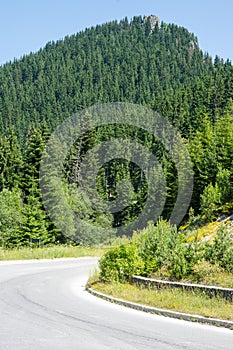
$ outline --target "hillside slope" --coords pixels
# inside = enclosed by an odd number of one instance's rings
[[[217,57],[213,63],[210,57],[199,49],[197,38],[186,29],[172,24],[153,22],[150,18],[134,17],[132,21],[125,19],[119,22],[115,21],[83,31],[59,41],[49,43],[37,53],[28,55],[17,61],[7,64],[0,68],[0,132],[3,133],[13,125],[22,143],[25,138],[25,134],[32,121],[37,125],[44,119],[52,129],[72,113],[91,105],[102,102],[125,101],[147,105],[166,116],[181,129],[187,137],[190,127],[195,128],[201,124],[203,113],[207,113],[214,119],[215,115],[225,109],[230,98],[233,98],[233,68],[229,61],[225,63]]]
[[[45,244],[64,240],[46,213],[42,201],[39,185],[39,172],[42,154],[51,131],[73,113],[98,103],[111,102],[129,102],[148,107],[160,113],[180,130],[193,164],[194,184],[189,216],[200,214],[210,221],[226,203],[233,203],[233,66],[217,57],[212,61],[208,54],[203,54],[198,45],[197,38],[186,29],[172,24],[160,23],[155,16],[145,17],[134,17],[131,22],[127,18],[119,22],[115,21],[80,32],[57,42],[50,42],[36,54],[31,54],[0,68],[0,221],[1,225],[0,244],[9,247],[29,244],[29,237],[41,238]],[[96,227],[102,226],[104,232],[124,226],[138,218],[146,205],[149,185],[144,170],[151,168],[150,159],[142,170],[133,160],[115,158],[98,167],[102,160],[96,157],[92,163],[99,169],[96,180],[98,194],[106,202],[117,201],[119,186],[124,198],[129,198],[128,205],[117,212],[109,212],[104,205],[97,210],[90,203],[87,193],[83,193],[79,181],[82,161],[89,150],[110,139],[119,138],[132,139],[146,149],[160,162],[166,183],[161,192],[159,176],[154,180],[151,198],[160,204],[156,193],[164,192],[165,202],[161,216],[168,220],[176,204],[180,183],[177,174],[177,168],[172,153],[155,136],[141,128],[130,126],[126,122],[118,127],[113,123],[108,128],[100,127],[90,130],[73,144],[66,157],[60,185],[55,187],[48,201],[57,204],[62,190],[67,194],[72,211],[70,217],[60,215],[61,209],[54,205],[54,215],[59,217],[63,228],[76,233],[75,215],[89,224],[89,234],[84,229],[78,240],[83,244],[97,244],[106,237],[98,236]],[[182,170],[183,179],[188,175],[184,162]],[[149,208],[152,218],[156,221],[154,211]],[[46,169],[45,174],[54,160],[53,156]],[[183,152],[178,152],[181,159],[186,159]],[[87,114],[85,124],[91,125]],[[136,153],[130,149],[128,154]],[[153,119],[149,125],[154,125]]]

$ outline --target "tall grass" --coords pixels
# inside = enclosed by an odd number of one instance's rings
[[[6,250],[0,249],[0,260],[18,260],[41,259],[45,259],[66,258],[75,258],[87,256],[96,257],[100,257],[105,252],[107,248],[97,247],[79,247],[60,245],[55,245],[53,246],[37,248],[22,248],[18,249]]]

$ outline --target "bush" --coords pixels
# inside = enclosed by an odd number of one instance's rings
[[[211,264],[215,264],[218,265],[228,272],[233,272],[233,243],[229,233],[226,227],[222,225],[217,231],[214,241],[211,243],[206,243],[205,255],[205,259],[211,263]]]
[[[177,238],[177,232],[176,228],[172,226],[168,223],[164,221],[160,220],[155,227],[152,222],[139,234],[136,236],[135,240],[139,249],[139,253],[142,258],[144,262],[144,275],[148,275],[151,273],[156,271],[166,265],[171,249],[174,247],[174,243]]]
[[[188,277],[193,274],[195,264],[200,260],[202,256],[202,252],[200,246],[199,248],[197,244],[189,244],[191,243],[184,245],[178,238],[176,244],[174,248],[170,253],[167,269],[170,276],[175,279],[178,280]]]
[[[201,251],[197,244],[194,243],[184,244],[182,235],[178,233],[176,228],[167,222],[160,220],[156,226],[150,223],[147,228],[143,230],[141,236],[138,237],[137,242],[140,256],[142,257],[145,266],[143,274],[145,275],[149,275],[161,269],[166,270],[169,276],[175,279],[180,279],[191,274],[194,266],[200,258]]]
[[[221,194],[218,185],[212,186],[214,185],[210,184],[204,189],[202,196],[201,194],[201,213],[210,221],[214,219],[221,205]]]
[[[129,244],[111,248],[100,260],[99,267],[100,265],[100,279],[104,282],[110,282],[114,281],[123,283],[129,280],[130,276],[137,274],[141,274],[143,270],[144,266],[142,259],[139,255],[137,247],[133,242]]]
[[[233,244],[229,234],[226,228],[222,226],[217,232],[215,239],[212,243],[206,242],[202,243],[195,241],[190,243],[186,243],[183,235],[178,233],[176,228],[167,222],[160,220],[155,227],[152,222],[143,230],[134,235],[131,243],[122,244],[120,247],[114,247],[105,254],[100,261],[100,277],[102,281],[107,282],[115,281],[120,282],[126,282],[134,274],[139,274],[143,276],[148,276],[162,271],[165,276],[171,279],[178,280],[193,276],[199,278],[200,271],[197,271],[197,264],[206,260],[209,264],[213,264],[222,268],[229,272],[233,272]]]
[[[193,278],[194,276],[195,281],[200,282],[208,280],[209,281],[213,281],[212,283],[213,285],[216,278],[216,275],[221,273],[223,271],[218,265],[214,265],[209,262],[205,261],[207,260],[203,260],[199,262],[194,266]]]

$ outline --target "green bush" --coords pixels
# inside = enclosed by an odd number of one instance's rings
[[[211,263],[214,264],[218,265],[228,272],[233,272],[233,243],[229,233],[226,227],[222,225],[217,231],[214,241],[211,243],[206,243],[205,252],[205,259]]]
[[[142,258],[144,262],[144,274],[148,275],[151,273],[156,271],[164,266],[170,253],[170,249],[174,246],[174,242],[177,236],[177,232],[176,228],[172,226],[168,223],[164,221],[160,220],[155,227],[153,223],[151,223],[140,233],[134,238],[137,244],[139,251],[139,253]]]
[[[123,244],[117,247],[114,247],[105,254],[100,261],[100,277],[102,281],[107,282],[115,281],[122,282],[128,281],[133,274],[139,274],[143,276],[150,276],[157,273],[158,275],[162,272],[163,275],[173,280],[180,280],[184,278],[199,277],[196,269],[198,263],[205,261],[209,263],[222,268],[229,272],[233,272],[233,243],[227,230],[224,226],[219,229],[213,242],[205,242],[201,243],[196,241],[187,243],[184,238],[183,234],[178,233],[176,228],[165,221],[160,220],[155,227],[152,222],[143,230],[134,235],[131,243]]]
[[[221,193],[219,188],[217,184],[214,186],[212,184],[208,184],[210,185],[206,186],[201,197],[201,213],[210,221],[214,219],[218,212],[219,208],[221,205]]]
[[[197,263],[202,259],[203,255],[203,253],[202,246],[195,243],[197,242],[184,244],[183,242],[179,242],[176,246],[174,251],[171,252],[170,265],[169,267],[168,265],[168,271],[171,277],[178,280],[189,277],[194,273],[194,268]]]
[[[216,278],[216,275],[221,273],[223,270],[218,265],[214,265],[207,261],[203,259],[203,260],[200,261],[194,266],[193,277],[194,280],[199,283],[206,280],[210,281],[214,281],[212,283],[213,285]]]
[[[123,283],[129,280],[130,276],[134,274],[141,274],[143,270],[144,266],[142,259],[139,255],[137,247],[133,242],[129,244],[111,248],[100,260],[99,267],[100,265],[100,279],[104,282],[110,282],[115,281]]]
[[[149,224],[148,227],[143,230],[141,235],[137,238],[137,242],[140,256],[141,256],[144,262],[144,268],[143,275],[149,275],[161,269],[167,270],[167,275],[175,279],[180,279],[191,274],[194,266],[200,258],[201,254],[201,251],[197,244],[194,243],[184,244],[183,237],[182,235],[178,233],[176,228],[165,221],[160,220],[156,226]]]

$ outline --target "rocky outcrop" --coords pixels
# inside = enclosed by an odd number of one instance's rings
[[[159,28],[160,26],[160,19],[155,15],[151,15],[149,16],[145,16],[144,18],[144,22],[148,21],[146,20],[149,19],[151,27],[151,33],[153,32],[157,23],[158,23]]]

